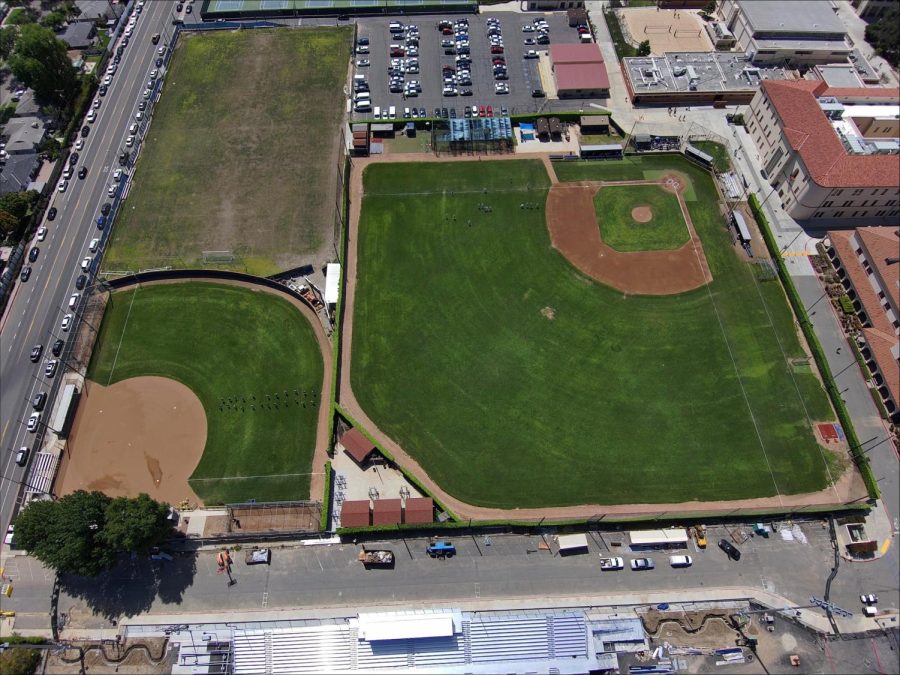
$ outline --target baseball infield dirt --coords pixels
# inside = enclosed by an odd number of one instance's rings
[[[201,502],[187,482],[204,450],[207,434],[206,416],[201,402],[189,388],[172,379],[152,376],[132,378],[106,387],[87,380],[67,448],[63,456],[56,490],[61,496],[80,489],[101,491],[111,496],[134,496],[144,491],[156,500],[177,504],[186,499],[195,504]]]
[[[548,194],[546,207],[547,223],[552,243],[576,268],[597,281],[628,294],[649,295],[673,295],[696,289],[712,280],[700,240],[694,229],[680,191],[684,187],[668,175],[659,181],[642,181],[609,183],[588,181],[553,184]],[[692,239],[678,250],[623,252],[617,251],[603,242],[597,222],[593,199],[601,186],[612,185],[657,184],[676,193]]]

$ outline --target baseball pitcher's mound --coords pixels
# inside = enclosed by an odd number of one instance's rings
[[[207,421],[203,406],[192,390],[177,381],[163,377],[149,376],[132,378],[106,387],[87,380],[60,471],[57,493],[63,495],[79,489],[100,491],[114,497],[135,496],[143,491],[155,499],[176,505],[186,498],[195,504],[200,501],[187,482],[201,458],[207,438]]]
[[[631,214],[634,221],[641,223],[646,223],[651,221],[653,217],[652,209],[648,206],[639,206],[632,209]]]

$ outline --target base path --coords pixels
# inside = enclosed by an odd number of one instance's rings
[[[207,436],[207,421],[203,405],[190,388],[174,380],[163,377],[150,376],[131,378],[106,387],[91,381],[86,381],[71,435],[64,452],[56,485],[56,493],[64,495],[80,489],[101,491],[113,497],[131,496],[144,492],[156,500],[176,504],[186,499],[194,503],[200,502],[188,482],[202,455]]]
[[[547,197],[546,212],[547,224],[553,246],[580,271],[599,282],[628,294],[649,295],[673,295],[696,289],[713,280],[700,242],[681,194],[685,184],[674,177],[665,177],[659,181],[592,182],[556,183],[551,188]],[[637,185],[656,185],[675,193],[690,234],[690,241],[678,249],[666,250],[623,252],[615,250],[602,241],[593,199],[600,188],[612,185],[620,186]]]
[[[392,454],[396,462],[415,476],[433,497],[460,519],[488,520],[492,519],[541,520],[586,519],[599,516],[636,517],[650,515],[729,512],[736,516],[741,509],[769,509],[782,512],[796,510],[815,505],[835,505],[865,498],[867,493],[858,472],[849,468],[830,486],[818,492],[796,495],[768,497],[739,501],[700,502],[696,501],[680,503],[609,505],[595,504],[559,507],[519,509],[506,509],[482,507],[466,503],[445,492],[427,473],[417,461],[389,436],[380,430],[355,399],[351,384],[353,316],[358,256],[357,246],[363,191],[363,172],[370,164],[391,162],[446,161],[471,161],[503,159],[528,159],[535,158],[510,155],[476,157],[437,158],[430,154],[400,154],[353,160],[350,181],[350,204],[345,267],[344,310],[341,338],[339,381],[337,385],[337,403],[372,435],[379,444]],[[593,229],[599,230],[594,218]],[[550,174],[552,182],[556,183],[554,174]],[[551,164],[547,156],[544,164]],[[692,237],[696,236],[691,226]]]

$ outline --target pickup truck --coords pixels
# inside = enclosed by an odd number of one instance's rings
[[[624,568],[624,560],[620,557],[600,557],[600,566],[601,570],[620,570]]]
[[[363,563],[364,567],[367,569],[371,567],[393,567],[395,559],[392,551],[388,550],[361,550],[358,555],[358,560]]]
[[[440,557],[440,558],[451,557],[457,553],[455,547],[450,541],[433,540],[429,544],[426,550],[427,554],[433,558]]]

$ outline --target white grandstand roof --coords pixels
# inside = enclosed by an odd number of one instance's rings
[[[458,618],[460,622],[458,633],[440,636],[369,641],[360,634],[362,622],[353,618],[325,625],[272,628],[233,629],[234,673],[238,675],[261,673],[457,673],[538,672],[581,673],[598,668],[596,652],[584,613],[579,611],[553,612],[474,613],[438,610],[430,612],[421,612],[421,616]],[[388,621],[397,622],[397,616]]]

